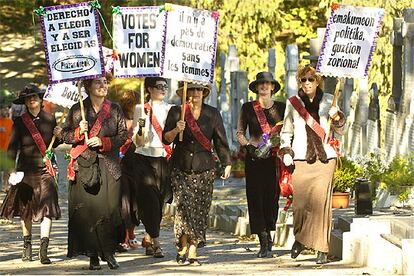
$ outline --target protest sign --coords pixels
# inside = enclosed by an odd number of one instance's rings
[[[375,44],[382,18],[384,14],[384,10],[379,8],[360,7],[338,4],[331,4],[331,13],[327,25],[324,39],[318,61],[317,67],[317,71],[324,75],[342,77],[354,77],[358,78],[367,76],[372,54],[375,48]]]
[[[164,50],[162,54],[161,64],[164,76],[168,78],[211,84],[213,81],[217,39],[218,22],[219,12],[212,12],[204,10],[199,10],[183,6],[168,4],[171,8],[167,10],[167,17],[166,32],[164,40]]]
[[[66,108],[70,108],[79,101],[79,95],[78,88],[75,83],[71,82],[62,82],[59,83],[48,85],[46,92],[43,98],[45,100],[64,107]],[[88,96],[83,87],[81,89],[83,100]]]
[[[114,57],[113,50],[109,48],[102,46],[103,56],[104,58],[105,72],[111,72],[114,66],[115,59]]]
[[[159,76],[161,72],[160,64],[162,44],[162,38],[164,33],[166,13],[160,12],[160,8],[158,7],[119,7],[120,13],[113,13],[113,37],[114,47],[117,57],[114,66],[114,75],[117,77],[134,77]]]
[[[99,23],[99,19],[96,10],[91,9],[91,6],[87,3],[76,3],[78,4],[45,7],[46,14],[41,17],[44,45],[48,70],[49,83],[55,83],[65,81],[95,78],[104,75],[104,65],[101,44],[101,37]]]

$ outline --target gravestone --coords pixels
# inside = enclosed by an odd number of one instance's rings
[[[289,97],[297,94],[298,88],[296,77],[299,61],[299,57],[298,48],[296,44],[289,44],[286,48],[285,74],[285,92],[288,98]]]

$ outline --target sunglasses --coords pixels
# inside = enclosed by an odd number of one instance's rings
[[[306,81],[313,82],[316,80],[314,77],[310,77],[308,78],[304,77],[299,80],[303,83],[305,83]]]
[[[156,84],[158,85],[154,85],[153,87],[159,90],[167,90],[168,89],[168,85],[162,84]]]

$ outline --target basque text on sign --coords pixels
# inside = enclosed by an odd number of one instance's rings
[[[327,26],[317,66],[317,71],[325,75],[341,77],[357,77],[367,76],[372,54],[375,47],[375,43],[379,30],[384,10],[379,8],[357,7],[339,4],[332,4],[331,9],[331,14]]]

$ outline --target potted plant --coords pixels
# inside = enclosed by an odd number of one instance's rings
[[[356,179],[362,175],[361,169],[356,163],[349,159],[345,157],[341,157],[341,161],[337,169],[334,174],[333,179],[333,184],[334,186],[332,200],[332,208],[349,208],[349,203],[350,193],[353,188],[355,184]]]
[[[232,160],[232,173],[234,177],[238,178],[245,177],[245,164],[244,162],[245,158],[245,154],[244,150],[240,149],[236,151],[233,151],[231,156]]]
[[[382,176],[383,185],[381,188],[385,188],[389,190],[391,194],[396,194],[400,202],[404,202],[408,200],[410,194],[414,192],[414,154],[412,153],[405,155],[399,155],[395,156],[384,173],[383,178]]]

